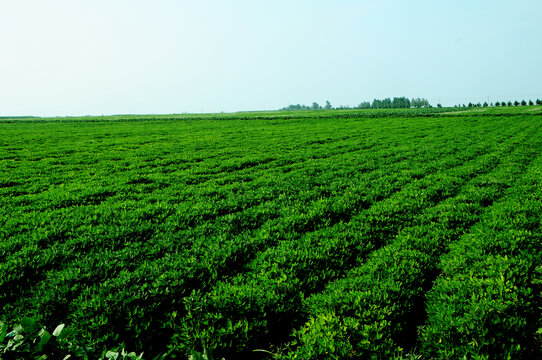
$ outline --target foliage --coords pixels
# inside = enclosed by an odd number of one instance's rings
[[[414,98],[411,100],[405,97],[394,97],[393,100],[387,98],[380,100],[375,98],[372,103],[370,102],[361,102],[357,107],[357,109],[408,109],[412,107],[417,108],[430,108],[431,106],[426,98]],[[331,102],[326,101],[326,105],[322,108],[318,103],[314,102],[309,106],[299,104],[295,105],[289,105],[286,107],[281,109],[282,111],[289,110],[323,110],[321,109],[332,110]],[[337,109],[351,109],[347,106],[341,106]]]
[[[73,332],[66,328],[65,324],[61,324],[56,327],[52,333],[49,332],[34,319],[26,317],[16,326],[8,333],[8,326],[5,322],[0,322],[0,359],[8,360],[31,359],[37,359],[41,360],[50,359],[89,359],[94,358],[94,349],[91,347],[74,344],[71,339]],[[128,353],[123,349],[119,351],[110,350],[104,353],[101,358],[109,360],[142,360],[143,353],[137,356],[135,352]]]
[[[539,111],[535,108],[491,107],[483,108],[444,108],[292,111],[206,115],[36,119],[4,119],[0,131],[0,272],[0,309],[9,324],[30,316],[52,330],[59,324],[70,324],[69,343],[90,345],[97,356],[128,356],[121,348],[143,351],[151,358],[165,354],[178,357],[252,359],[268,355],[253,350],[262,348],[283,359],[462,357],[472,358],[537,357],[540,306],[539,293],[541,196],[540,191],[542,138]],[[32,352],[42,339],[33,331],[17,349]],[[69,354],[65,345],[48,357],[61,359]]]
[[[540,355],[540,349],[530,348],[535,330],[540,323],[539,298],[540,288],[536,281],[537,273],[542,257],[542,239],[540,233],[540,214],[542,210],[542,190],[540,186],[542,159],[537,156],[505,198],[490,209],[472,231],[450,246],[450,253],[445,256],[441,263],[442,273],[427,296],[429,319],[421,334],[422,342],[427,352],[439,358],[457,357],[478,358],[519,358],[534,351]],[[535,354],[530,354],[529,358],[537,358]]]

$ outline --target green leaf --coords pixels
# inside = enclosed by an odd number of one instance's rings
[[[20,334],[24,332],[24,330],[22,326],[20,325],[18,325],[14,327],[13,332],[18,333],[16,334]]]
[[[3,342],[5,338],[7,333],[7,329],[8,327],[6,323],[2,322],[0,322],[0,343],[2,343]]]
[[[57,326],[53,332],[52,336],[59,337],[63,332],[64,327],[65,329],[65,324],[61,324]]]
[[[107,353],[105,355],[106,358],[109,359],[115,360],[118,359],[119,355],[119,353],[117,352],[111,351],[107,351]]]
[[[28,317],[26,317],[22,319],[21,324],[22,327],[26,333],[33,334],[37,333],[39,328],[36,320]]]
[[[49,342],[51,338],[51,334],[47,331],[44,331],[41,335],[40,342],[39,340],[38,347],[38,351],[42,351],[43,347]]]

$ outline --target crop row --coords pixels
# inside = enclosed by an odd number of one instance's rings
[[[440,267],[442,272],[427,297],[427,307],[428,319],[420,334],[420,339],[424,352],[429,356],[448,359],[465,357],[474,359],[511,358],[536,358],[541,355],[540,343],[536,341],[535,332],[542,327],[540,310],[542,306],[539,272],[542,265],[542,188],[539,183],[542,176],[542,156],[538,156],[524,175],[502,200],[495,204],[471,232],[450,246],[450,253],[443,257]]]
[[[533,157],[538,155],[539,140],[530,136],[524,145],[515,148],[511,154],[501,158],[497,167],[488,173],[478,176],[460,190],[457,196],[449,198],[425,212],[419,214],[420,222],[413,226],[404,228],[389,245],[372,253],[367,262],[354,269],[345,277],[329,285],[325,291],[308,298],[305,303],[309,316],[308,323],[296,332],[298,346],[293,350],[296,355],[303,359],[360,357],[365,358],[399,356],[405,346],[411,347],[414,342],[413,336],[423,317],[424,294],[431,286],[431,280],[435,276],[441,255],[474,224],[478,222],[488,207],[492,209],[495,200],[509,195],[509,187],[513,186],[516,178],[526,169]]]
[[[429,174],[422,179],[407,185],[399,192],[367,209],[351,219],[349,223],[341,223],[292,241],[284,242],[259,254],[251,263],[249,272],[242,273],[228,282],[220,283],[210,292],[195,294],[188,300],[189,324],[184,326],[184,337],[192,342],[189,347],[198,346],[225,349],[226,353],[268,345],[269,341],[284,340],[284,336],[300,319],[299,313],[304,309],[303,298],[323,287],[327,281],[344,275],[346,271],[366,256],[370,251],[388,243],[404,226],[419,226],[420,214],[432,213],[434,206],[459,192],[462,186],[476,180],[480,175],[497,166],[499,157],[507,157],[519,136],[493,150],[491,154],[480,156],[470,161],[459,159],[451,169]],[[278,338],[269,338],[274,334],[279,334]]]
[[[205,231],[209,225],[187,229],[183,237],[188,246],[172,249],[175,239],[170,237],[158,242],[139,238],[133,228],[127,236],[132,242],[115,249],[103,234],[101,244],[86,239],[83,249],[79,244],[83,239],[78,238],[44,249],[45,256],[30,255],[21,250],[18,254],[22,268],[41,269],[39,264],[25,261],[30,257],[35,261],[43,261],[43,268],[49,263],[57,264],[67,256],[79,259],[72,263],[66,263],[46,276],[46,280],[37,286],[39,297],[32,301],[39,305],[38,312],[54,320],[62,318],[67,311],[80,324],[91,323],[94,328],[89,333],[100,333],[95,328],[106,327],[105,334],[112,332],[109,323],[117,324],[122,329],[115,329],[117,334],[125,332],[124,324],[137,322],[147,325],[149,317],[157,321],[166,308],[172,308],[177,297],[185,295],[193,288],[198,288],[238,268],[252,256],[282,238],[296,238],[298,232],[304,232],[317,226],[326,226],[336,215],[345,216],[365,202],[370,204],[413,178],[404,170],[422,163],[400,162],[395,165],[387,170],[384,165],[379,171],[360,174],[357,179],[349,179],[347,183],[355,191],[329,199],[318,198],[312,202],[304,202],[293,208],[284,208],[282,204],[275,205],[267,204],[240,212],[236,218],[226,217],[224,224],[213,223],[213,235],[219,229],[225,235],[209,238],[205,233],[196,238],[192,235],[197,231]],[[240,216],[244,217],[243,232],[237,237],[228,224]],[[248,233],[247,217],[262,217],[261,226]],[[446,158],[433,162],[424,160],[426,167],[436,169],[450,161]],[[137,309],[140,303],[146,304],[144,313],[126,314],[126,309]],[[6,285],[13,290],[15,283],[27,288],[19,278]],[[95,254],[88,254],[89,250],[97,250],[101,248],[100,244],[108,246]],[[163,254],[155,260],[149,258],[155,251]],[[84,234],[93,235],[93,228],[85,228]],[[142,330],[134,327],[129,330],[139,334]],[[326,177],[329,183],[333,185],[333,177]],[[7,281],[14,276],[19,276],[25,272],[8,276]],[[278,211],[280,216],[271,216],[273,211]],[[375,186],[377,178],[383,186]],[[465,158],[458,158],[455,163],[460,163]],[[10,264],[18,263],[10,257]],[[78,251],[86,255],[77,257]],[[145,229],[139,229],[144,236]]]
[[[290,354],[310,354],[304,346],[314,339],[303,322],[318,322],[332,314],[316,304],[341,284],[359,269],[369,269],[374,258],[397,250],[405,260],[424,262],[414,280],[427,288],[436,275],[439,255],[462,233],[513,183],[506,170],[509,163],[527,164],[521,154],[538,134],[531,117],[482,121],[475,119],[388,119],[384,121],[351,117],[343,119],[297,119],[238,121],[162,121],[128,123],[6,124],[0,131],[0,196],[4,205],[0,210],[0,293],[3,315],[12,321],[30,315],[52,323],[71,322],[82,342],[103,346],[125,342],[128,348],[156,354],[170,347],[186,355],[191,349],[216,348],[228,358],[261,346],[280,345],[297,328],[297,345],[293,345]],[[378,336],[392,336],[384,350],[404,345],[398,338],[417,325],[420,296],[405,297],[405,307],[415,304],[416,311],[404,310]],[[443,226],[432,226],[435,219],[450,232],[434,253],[429,253],[433,239],[421,231],[446,232]],[[412,238],[419,239],[409,246],[404,245]]]
[[[193,202],[184,201],[175,207],[165,201],[172,195],[167,193],[141,209],[136,209],[142,203],[130,200],[104,204],[95,211],[94,205],[75,200],[71,203],[79,206],[58,207],[58,202],[45,197],[43,201],[54,209],[48,213],[35,212],[9,219],[6,223],[6,234],[11,241],[2,243],[5,255],[12,253],[25,259],[34,258],[38,261],[49,258],[44,252],[59,253],[68,258],[78,257],[92,250],[97,252],[101,243],[108,249],[126,245],[117,243],[130,238],[137,242],[154,234],[174,233],[175,239],[164,239],[164,246],[170,251],[179,239],[184,242],[178,246],[190,245],[194,238],[227,233],[231,235],[250,229],[250,222],[255,222],[256,226],[270,219],[284,217],[295,217],[295,213],[304,213],[309,205],[317,199],[320,203],[330,200],[346,188],[356,188],[363,183],[365,187],[376,179],[390,179],[384,183],[390,190],[396,188],[413,176],[418,176],[416,172],[408,170],[418,164],[404,161],[406,156],[414,156],[414,149],[397,157],[381,156],[385,154],[376,152],[377,159],[369,170],[355,180],[349,178],[351,171],[347,168],[359,169],[359,162],[364,163],[365,158],[343,156],[339,167],[335,158],[313,164],[316,169],[327,169],[309,177],[305,175],[309,167],[284,174],[277,174],[272,181],[264,180],[252,188],[229,189],[230,193],[224,198],[197,196]],[[205,224],[214,219],[222,219],[218,225],[214,222],[211,228]],[[38,269],[42,266],[29,262],[27,268]],[[100,243],[87,239],[95,234],[100,238]],[[15,258],[7,256],[7,262],[15,262]],[[20,287],[26,287],[23,280]],[[116,228],[111,229],[108,222]]]

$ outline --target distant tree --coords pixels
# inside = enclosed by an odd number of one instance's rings
[[[392,108],[392,102],[390,98],[385,98],[384,100],[383,98],[381,105],[382,103],[382,108],[387,109]]]
[[[542,100],[538,99],[536,101],[537,106],[538,105],[542,105]]]
[[[423,107],[430,108],[431,106],[427,99],[423,98],[415,98],[411,100],[411,106],[414,107],[419,108]]]
[[[317,102],[313,102],[311,108],[313,110],[317,110],[321,109],[321,108]]]
[[[368,108],[377,109],[404,108],[409,108],[414,107],[418,108],[423,107],[431,107],[427,99],[419,98],[414,98],[411,100],[405,97],[396,97],[392,100],[389,98],[381,99],[374,99],[372,103],[367,102],[363,102],[358,105],[357,108],[364,109]]]
[[[527,104],[528,103],[524,100],[521,101],[521,106],[526,106]]]
[[[310,107],[306,105],[296,104],[291,104],[284,108],[283,108],[279,110],[295,111],[304,110],[308,110],[312,109]]]
[[[490,106],[493,107],[495,105],[492,103],[490,103]]]
[[[395,97],[392,102],[392,107],[395,108],[410,108],[411,104],[410,100],[408,98],[404,97]]]
[[[326,105],[325,103],[324,109],[328,110],[332,109],[332,107],[331,103],[327,100],[326,101]]]
[[[483,107],[488,107],[488,103],[486,102],[484,102]]]
[[[481,107],[482,106],[480,102],[476,104],[476,107]]]
[[[517,101],[518,100],[514,101],[513,105],[515,106],[519,106],[521,104]]]
[[[462,107],[465,108],[467,106],[464,104],[462,104]]]
[[[495,104],[496,107],[499,107],[500,106],[500,102],[497,101]]]
[[[374,99],[371,106],[372,109],[381,109],[382,107],[382,101],[377,99]]]
[[[439,102],[437,105],[438,108],[442,108],[442,106]]]
[[[534,104],[532,100],[529,100],[529,104],[528,102],[529,106],[533,106]]]
[[[473,104],[469,102],[468,106],[469,108],[474,106],[473,105]]]
[[[370,109],[371,107],[371,103],[369,102],[361,102],[358,106],[359,109]]]

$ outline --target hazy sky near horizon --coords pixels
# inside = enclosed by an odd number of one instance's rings
[[[49,116],[154,113],[209,112],[275,109],[292,104],[330,101],[334,105],[353,105],[376,98],[401,96],[427,98],[434,104],[452,105],[472,101],[522,100],[542,98],[542,20],[542,0],[493,1],[483,0],[430,1],[276,0],[187,1],[179,0],[24,0],[10,1],[0,1],[0,116],[28,115]]]

